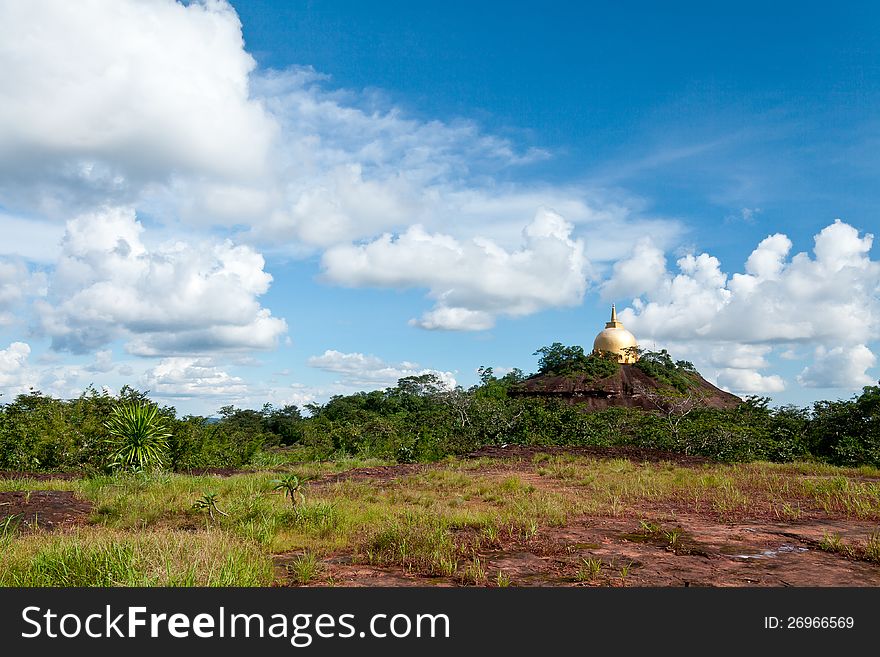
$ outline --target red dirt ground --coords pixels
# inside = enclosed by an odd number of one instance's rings
[[[75,497],[73,491],[14,491],[10,492],[0,492],[0,524],[12,515],[21,530],[46,529],[50,530],[86,522],[93,506],[88,502]]]
[[[673,550],[664,539],[644,536],[639,523],[630,518],[582,517],[563,528],[542,528],[533,539],[523,542],[504,542],[490,549],[480,549],[477,554],[486,572],[484,585],[495,586],[499,570],[509,579],[511,586],[832,586],[880,586],[880,564],[851,559],[818,549],[819,543],[826,532],[836,532],[846,540],[860,542],[878,528],[875,522],[838,521],[779,523],[745,522],[726,524],[709,521],[706,517],[680,517],[662,526],[682,530],[679,547]],[[336,555],[324,561],[322,574],[316,586],[458,586],[466,583],[449,578],[430,577],[392,567],[376,567],[352,562],[350,555]],[[601,564],[598,574],[591,578],[580,574],[586,560],[599,560]],[[282,567],[296,555],[280,555],[275,564]]]
[[[880,526],[877,522],[837,517],[805,505],[798,520],[781,521],[769,507],[758,506],[722,516],[710,509],[695,509],[689,501],[675,501],[624,509],[616,516],[582,516],[561,527],[543,527],[529,540],[501,539],[496,545],[476,551],[487,576],[482,585],[495,586],[500,570],[516,586],[880,586],[880,564],[825,551],[818,546],[826,535],[838,535],[846,544],[863,544]],[[468,455],[473,458],[505,458],[503,470],[513,471],[537,488],[552,489],[560,483],[535,474],[532,458],[539,453],[558,454],[563,453],[604,458],[628,458],[639,463],[667,461],[691,468],[707,463],[707,459],[638,448],[589,448],[491,447]],[[450,578],[429,576],[395,567],[377,567],[353,562],[350,554],[336,554],[325,560],[316,586],[459,586],[467,583]],[[381,486],[432,466],[404,465],[357,469],[310,482],[317,485],[341,480],[374,481]],[[288,554],[275,557],[280,573],[297,554]],[[659,524],[662,531],[647,535],[641,521]],[[588,560],[601,562],[598,573],[591,577],[585,566]],[[673,547],[663,531],[680,534]],[[488,464],[484,473],[499,469]]]

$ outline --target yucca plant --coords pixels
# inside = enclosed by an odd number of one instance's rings
[[[143,403],[119,403],[112,411],[109,420],[104,424],[111,436],[110,441],[112,448],[111,466],[134,470],[143,470],[152,466],[161,467],[171,434],[168,430],[164,419],[155,405]]]

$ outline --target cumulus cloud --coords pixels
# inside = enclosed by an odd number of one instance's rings
[[[540,210],[523,232],[523,247],[514,251],[506,250],[490,240],[474,238],[468,241],[460,241],[449,235],[428,232],[416,225],[397,237],[387,234],[369,244],[340,246],[327,250],[322,260],[325,277],[332,282],[354,287],[428,288],[430,297],[435,299],[436,307],[414,323],[424,328],[467,329],[489,329],[498,315],[523,316],[551,307],[576,305],[581,300],[587,286],[586,276],[588,265],[581,240],[572,238],[572,226],[552,210]]]
[[[489,312],[458,307],[451,307],[440,305],[434,309],[426,312],[418,319],[410,319],[410,325],[430,330],[449,330],[472,331],[488,330],[495,325],[495,317]]]
[[[654,292],[661,283],[666,273],[666,261],[664,252],[655,246],[651,238],[645,237],[637,241],[630,255],[614,263],[611,276],[602,286],[601,291],[603,297],[608,299],[632,297],[638,297],[644,294]]]
[[[767,367],[769,363],[767,356],[771,353],[772,347],[765,345],[729,344],[715,344],[708,349],[709,360],[712,364],[717,366],[741,369],[759,369]]]
[[[54,348],[80,353],[104,346],[115,339],[126,338],[130,352],[146,355],[195,354],[211,351],[272,348],[286,331],[285,320],[273,317],[256,299],[267,291],[273,277],[264,271],[264,258],[249,247],[227,241],[192,244],[180,241],[148,248],[142,239],[144,230],[131,208],[106,208],[101,211],[80,216],[68,222],[60,259],[51,282],[50,298],[38,306],[43,329],[52,339]]]
[[[112,350],[108,349],[104,350],[100,350],[96,352],[94,362],[84,368],[86,371],[96,373],[106,373],[111,371],[115,368],[112,357]]]
[[[395,385],[400,378],[430,374],[436,375],[449,388],[455,387],[456,381],[452,372],[422,368],[416,363],[406,361],[395,364],[390,364],[375,356],[358,353],[345,353],[334,350],[326,350],[322,355],[309,358],[308,366],[341,375],[342,383],[353,386],[364,386],[372,388],[380,388]]]
[[[551,207],[590,237],[583,245],[599,260],[610,260],[627,248],[626,226],[649,232],[664,245],[681,231],[678,222],[640,216],[632,199],[610,196],[583,187],[497,183],[494,174],[549,157],[549,153],[484,132],[474,121],[412,119],[382,95],[329,88],[329,77],[304,66],[280,71],[256,71],[254,59],[244,50],[240,23],[233,9],[221,0],[180,4],[167,0],[93,0],[79,7],[39,0],[33,3],[5,4],[0,15],[6,25],[28,25],[28,30],[14,30],[0,49],[0,67],[13,72],[0,83],[0,129],[0,170],[9,172],[0,186],[0,203],[21,205],[41,214],[58,216],[69,208],[91,209],[101,204],[129,204],[164,222],[176,218],[197,229],[212,226],[239,227],[256,247],[300,252],[312,248],[356,248],[353,243],[396,232],[406,246],[409,231],[451,236],[462,244],[462,261],[499,279],[509,277],[509,264],[491,254],[496,246],[519,258],[522,226],[540,206]],[[449,301],[422,317],[424,327],[484,328],[493,322],[491,309]],[[22,194],[36,195],[38,201],[18,203]],[[529,313],[518,302],[511,315]],[[497,263],[503,270],[488,272]]]
[[[786,236],[777,234],[764,239],[747,259],[746,272],[729,276],[720,270],[720,262],[709,254],[689,255],[678,260],[679,274],[665,273],[656,291],[623,312],[623,319],[640,333],[658,338],[721,339],[745,343],[778,343],[820,340],[838,340],[861,343],[880,335],[880,302],[876,296],[880,284],[880,263],[869,258],[873,237],[870,233],[862,237],[854,227],[837,220],[814,237],[814,257],[802,252],[786,260],[791,243]]]
[[[880,337],[880,262],[870,259],[873,238],[838,219],[815,235],[813,254],[799,253],[789,257],[792,244],[788,237],[779,233],[763,239],[747,259],[743,273],[725,274],[718,259],[708,254],[688,255],[677,260],[678,273],[660,270],[652,290],[638,284],[647,277],[626,277],[624,266],[614,272],[604,289],[630,292],[637,295],[631,306],[620,313],[621,320],[643,340],[701,343],[708,347],[708,362],[726,369],[718,377],[733,387],[751,385],[753,390],[774,391],[782,382],[760,375],[756,370],[768,366],[767,355],[776,347],[790,351],[793,344],[816,346],[814,363],[800,374],[801,385],[852,388],[862,385],[868,378],[864,371],[875,363],[865,343]],[[831,363],[839,364],[844,375],[832,375]],[[657,264],[656,250],[648,250]]]
[[[719,374],[717,380],[719,386],[733,391],[740,394],[765,394],[779,392],[785,390],[785,381],[778,375],[763,375],[756,371],[747,369],[725,368]]]
[[[256,61],[244,50],[239,19],[227,2],[211,0],[183,4],[166,0],[93,0],[75,3],[34,0],[0,3],[0,22],[5,28],[0,53],[0,182],[0,194],[8,202],[53,212],[96,199],[132,199],[145,185],[181,174],[221,179],[253,179],[265,172],[267,154],[277,127],[260,102],[250,98],[249,78]]]
[[[46,292],[46,275],[41,272],[32,272],[21,258],[7,258],[0,256],[0,326],[14,322],[14,316],[10,311],[31,296],[43,296]]]
[[[229,374],[209,358],[177,357],[169,357],[161,360],[142,375],[141,382],[142,386],[161,397],[178,397],[185,398],[204,397],[227,398],[241,397],[247,393],[248,387],[242,378]]]
[[[798,382],[806,387],[817,388],[840,388],[851,389],[874,384],[876,380],[867,375],[866,371],[877,363],[876,357],[866,345],[858,345],[847,347],[839,346],[829,349],[821,345],[816,348],[813,363],[802,371],[797,378]]]
[[[5,349],[0,349],[0,391],[8,395],[13,395],[25,391],[30,383],[28,379],[28,359],[31,352],[30,346],[23,342],[13,342]]]

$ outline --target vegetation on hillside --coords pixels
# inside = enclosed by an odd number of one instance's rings
[[[598,354],[592,353],[587,356],[581,346],[566,346],[556,341],[552,345],[543,347],[537,350],[533,355],[540,355],[538,373],[545,375],[580,375],[589,380],[599,379],[614,375],[620,369],[615,355],[606,353]]]
[[[681,360],[674,362],[667,350],[653,351],[635,348],[639,358],[633,365],[638,369],[650,377],[681,392],[685,392],[694,387],[697,372],[692,363]]]

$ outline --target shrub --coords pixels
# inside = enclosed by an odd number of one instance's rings
[[[171,435],[167,428],[165,420],[160,414],[157,406],[146,403],[129,402],[116,405],[105,425],[109,433],[112,449],[110,466],[126,469],[143,470],[149,467],[161,467],[168,447],[168,439]]]

